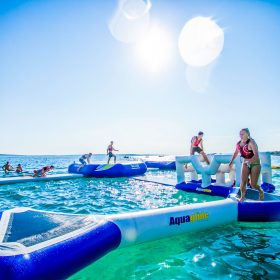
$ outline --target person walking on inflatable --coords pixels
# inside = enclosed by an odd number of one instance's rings
[[[120,151],[118,150],[113,147],[113,142],[112,140],[107,148],[107,152],[108,158],[107,164],[109,164],[111,158],[113,157],[114,159],[114,163],[116,163],[116,155],[112,153],[114,152],[112,151]]]
[[[246,187],[250,176],[250,185],[259,191],[259,200],[264,200],[264,192],[262,188],[258,184],[258,180],[260,175],[261,167],[260,160],[258,152],[258,147],[255,141],[250,137],[250,133],[248,127],[240,130],[240,136],[241,140],[237,143],[235,151],[229,165],[230,169],[231,168],[235,159],[239,153],[243,159],[241,174],[241,182],[240,186],[241,196],[239,200],[241,202],[245,201],[246,191]]]
[[[196,153],[201,154],[208,165],[210,164],[210,162],[206,154],[203,149],[203,137],[204,133],[200,131],[197,136],[192,137],[191,141],[190,154],[190,155],[194,155]]]

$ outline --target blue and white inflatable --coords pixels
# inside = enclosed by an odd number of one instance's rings
[[[176,170],[176,162],[174,161],[145,161],[145,163],[148,169],[149,168],[154,168],[162,170]]]
[[[139,162],[129,162],[127,163],[105,164],[90,164],[83,166],[80,165],[75,163],[71,164],[68,168],[68,172],[71,173],[81,174],[87,177],[92,177],[101,178],[106,177],[110,178],[121,177],[126,177],[140,175],[144,174],[147,170],[147,165],[146,167],[145,163]]]
[[[203,230],[237,221],[237,204],[232,198],[221,201],[159,209],[132,213],[103,216],[95,215],[75,215],[38,211],[25,208],[14,209],[3,212],[0,222],[0,279],[13,280],[19,279],[24,280],[64,279],[118,247],[122,247],[179,234]],[[227,211],[227,216],[219,213]]]
[[[241,166],[242,165],[240,157],[237,157],[234,162],[234,168],[230,169],[228,166],[232,155],[227,155],[217,154],[212,156],[210,165],[203,165],[198,156],[180,156],[176,157],[176,161],[177,181],[176,188],[184,191],[216,196],[226,197],[239,195],[239,188],[235,188],[234,185],[240,186]],[[280,197],[276,195],[266,193],[264,201],[258,201],[258,192],[252,189],[247,189],[247,201],[238,204],[238,220],[240,221],[257,222],[280,221]],[[260,153],[261,165],[261,179],[259,183],[267,192],[272,192],[276,189],[272,184],[271,161],[271,157],[270,153]],[[192,181],[186,183],[185,176],[185,172],[191,172]],[[229,182],[226,182],[225,173],[228,173]],[[215,175],[216,179],[214,184],[212,176]],[[202,178],[200,182],[198,179],[198,173]]]

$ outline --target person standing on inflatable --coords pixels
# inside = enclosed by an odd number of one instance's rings
[[[116,155],[112,153],[114,152],[112,151],[120,151],[116,149],[113,147],[113,142],[112,140],[107,148],[108,161],[107,163],[109,164],[111,158],[113,157],[114,159],[114,163],[116,163]]]
[[[191,142],[190,155],[194,155],[196,153],[201,154],[208,165],[210,162],[207,156],[203,150],[203,137],[204,133],[200,131],[197,136],[192,137]]]
[[[82,165],[90,164],[90,159],[92,155],[92,153],[88,153],[90,154],[85,154],[80,157],[79,160]]]
[[[264,192],[262,188],[258,184],[258,180],[260,175],[261,167],[260,160],[258,152],[258,147],[255,141],[250,137],[250,133],[248,128],[245,128],[240,131],[240,136],[241,140],[237,143],[235,151],[229,165],[231,169],[233,162],[239,153],[243,157],[243,161],[241,173],[241,182],[240,186],[241,196],[239,200],[241,202],[245,201],[246,191],[246,187],[250,175],[250,182],[251,186],[259,191],[259,200],[264,200]]]

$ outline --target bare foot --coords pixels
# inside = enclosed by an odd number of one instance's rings
[[[240,197],[238,200],[238,202],[244,202],[245,201],[245,197]]]
[[[262,201],[264,200],[264,191],[261,189],[259,192],[259,200]]]

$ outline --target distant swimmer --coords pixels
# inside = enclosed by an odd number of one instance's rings
[[[116,149],[113,147],[113,142],[112,140],[107,148],[108,161],[107,163],[109,164],[111,158],[113,157],[114,159],[114,163],[116,163],[116,155],[112,153],[114,152],[112,151],[120,151]]]
[[[206,164],[210,164],[210,162],[207,156],[203,150],[203,137],[204,133],[200,131],[197,136],[192,137],[191,141],[190,154],[190,155],[194,155],[196,153],[201,154],[206,162],[208,163]]]
[[[11,165],[9,161],[7,161],[6,164],[5,163],[2,167],[2,170],[7,174],[9,172],[14,170],[14,169]]]
[[[54,166],[52,165],[50,166],[46,166],[41,169],[37,170],[34,170],[33,178],[34,177],[44,177],[47,175],[45,174],[53,170],[54,168]]]
[[[21,164],[18,164],[16,168],[16,173],[22,173],[23,171]]]
[[[260,174],[261,170],[260,157],[259,159],[258,147],[255,141],[250,137],[250,133],[248,128],[245,128],[240,131],[240,136],[241,140],[237,143],[235,151],[231,160],[229,164],[230,168],[232,166],[235,159],[239,153],[243,159],[242,169],[241,174],[241,182],[240,186],[241,196],[239,200],[241,202],[245,201],[246,191],[246,187],[250,175],[250,185],[259,191],[259,200],[264,200],[264,192],[262,188],[258,185],[258,181]]]
[[[87,153],[89,154],[85,154],[81,156],[79,160],[82,165],[90,164],[90,158],[92,157],[92,153]]]

